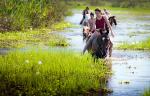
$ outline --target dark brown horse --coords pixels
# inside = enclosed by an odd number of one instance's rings
[[[110,42],[111,42],[109,37],[108,34],[104,33],[100,33],[102,34],[98,36],[96,41],[98,45],[97,51],[96,49],[94,53],[92,53],[92,55],[95,59],[102,58],[108,57],[107,56],[107,51],[109,47]]]
[[[114,25],[112,24],[117,25],[116,17],[114,16],[110,16],[112,17],[108,17],[110,18],[108,19],[110,23],[111,27],[112,26]]]

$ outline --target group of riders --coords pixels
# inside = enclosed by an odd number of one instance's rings
[[[91,53],[93,57],[98,59],[99,58],[104,58],[108,56],[111,57],[112,52],[112,48],[113,44],[109,36],[110,34],[113,38],[114,36],[114,32],[112,30],[112,24],[117,25],[117,23],[115,17],[116,16],[111,16],[111,15],[106,9],[102,10],[98,9],[99,8],[95,9],[95,12],[96,18],[94,17],[94,13],[90,12],[89,8],[87,6],[85,10],[84,9],[82,14],[83,16],[83,17],[80,23],[82,26],[83,24],[83,39],[86,40],[86,44],[83,50],[83,55],[87,49],[89,53]]]

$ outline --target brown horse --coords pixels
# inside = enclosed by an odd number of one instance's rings
[[[94,56],[97,60],[99,58],[103,58],[107,57],[107,51],[109,47],[110,41],[111,43],[109,36],[105,33],[100,33],[102,34],[98,36],[96,41],[98,45],[98,47],[96,51],[94,51],[96,52],[91,55]]]
[[[109,47],[110,40],[109,36],[105,33],[98,33],[102,31],[98,31],[92,34],[92,35],[87,42],[83,50],[83,54],[84,54],[86,50],[90,53],[91,53],[92,57],[94,57],[94,60],[101,58],[103,58],[107,57],[107,51]]]
[[[116,17],[114,16],[110,16],[112,17],[108,17],[110,18],[108,19],[110,23],[111,27],[112,26],[114,25],[112,24],[117,25]]]
[[[91,32],[89,27],[88,26],[84,26],[83,29],[83,40],[86,40],[87,41],[90,37],[92,33]]]

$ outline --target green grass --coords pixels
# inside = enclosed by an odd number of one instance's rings
[[[101,79],[106,77],[109,73],[110,72],[107,67],[104,63],[104,61],[100,60],[96,63],[93,62],[93,60],[88,54],[83,56],[77,53],[69,51],[61,51],[55,50],[45,51],[39,50],[35,49],[37,50],[32,50],[24,52],[12,52],[7,55],[2,56],[1,54],[0,57],[0,91],[1,89],[0,95],[3,96],[9,95],[14,96],[20,96],[24,95],[31,96],[35,95],[36,96],[50,96],[57,95],[72,96],[76,96],[80,94],[83,94],[92,89],[96,90],[97,89],[106,87],[106,83],[105,79]]]
[[[136,50],[150,50],[150,39],[148,38],[147,40],[139,42],[134,42],[130,44],[130,43],[125,42],[117,46],[118,49],[123,49],[127,50],[125,49]]]
[[[72,24],[68,22],[63,21],[52,25],[51,28],[51,29],[59,31],[57,30],[63,30],[65,28],[69,28],[74,26]]]
[[[146,89],[142,95],[143,96],[150,96],[150,89]]]
[[[63,30],[66,28],[74,26],[72,24],[68,22],[62,21],[63,22],[56,23],[53,25],[52,25],[51,29],[46,29],[48,28],[44,29],[45,28],[40,29],[36,29],[32,30],[32,29],[24,31],[20,31],[16,32],[18,31],[6,32],[0,33],[0,48],[20,48],[28,46],[36,45],[41,46],[41,45],[48,46],[63,46],[61,47],[69,46],[69,44],[66,38],[58,34],[51,33],[52,31],[56,31]]]

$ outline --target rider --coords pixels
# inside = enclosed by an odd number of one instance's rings
[[[86,7],[85,10],[84,9],[82,13],[83,17],[80,23],[81,25],[86,17],[86,14],[89,14],[89,7]]]
[[[104,14],[103,16],[101,10],[97,8],[98,9],[95,9],[96,18],[95,22],[96,26],[96,29],[99,29],[103,32],[107,31],[106,30],[106,25],[107,25],[111,32],[111,34],[114,38],[114,32],[113,34],[112,28],[106,16]]]
[[[96,28],[95,29],[95,24],[94,13],[91,12],[90,15],[90,19],[88,21],[88,26],[90,27],[90,31],[93,33],[94,33]]]
[[[98,48],[98,45],[96,39],[98,36],[105,32],[105,25],[107,24],[111,32],[111,34],[114,38],[114,33],[113,32],[110,24],[106,16],[102,15],[102,13],[100,9],[95,9],[96,18],[95,23],[96,25],[96,29],[101,30],[99,31],[95,31],[90,38],[86,44],[83,50],[83,54],[84,54],[86,50],[91,49],[92,54],[95,53]],[[101,31],[102,33],[99,32]]]
[[[107,9],[103,9],[104,13],[104,14],[107,18],[108,20],[111,15],[110,12],[109,13]]]

